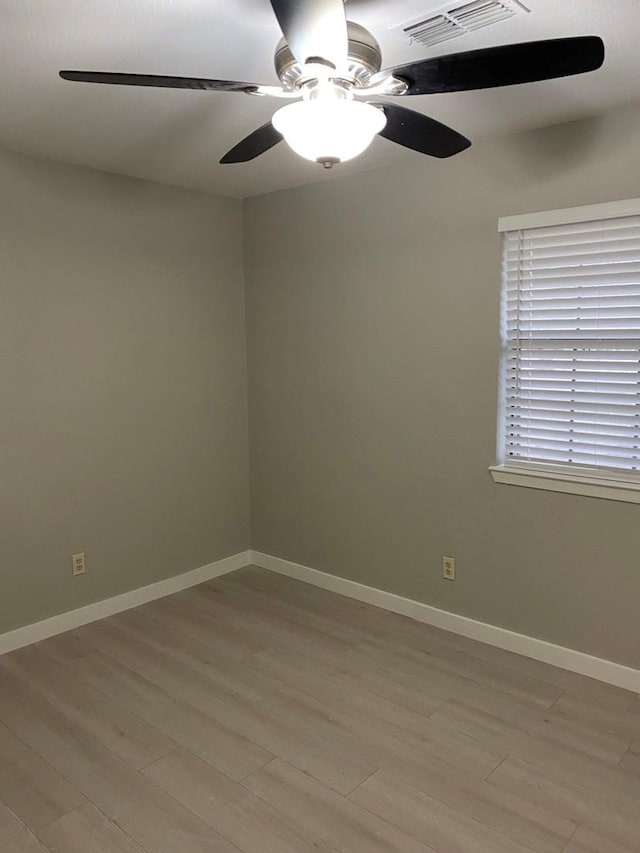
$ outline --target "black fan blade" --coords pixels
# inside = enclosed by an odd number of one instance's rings
[[[302,64],[312,59],[320,59],[330,63],[337,68],[345,64],[348,51],[347,27],[343,4],[343,0],[271,0],[271,4],[286,41],[298,62]]]
[[[406,81],[409,85],[406,95],[441,93],[499,87],[532,82],[588,72],[599,68],[604,60],[604,44],[599,37],[588,36],[584,37],[565,38],[508,45],[448,55],[400,66],[392,70],[393,75]]]
[[[200,78],[154,75],[84,71],[77,71],[63,70],[58,73],[65,80],[94,83],[122,85],[219,91],[253,93],[259,88],[255,85],[241,82]]]
[[[281,141],[283,137],[274,127],[270,121],[262,126],[245,138],[230,150],[220,161],[221,164],[239,163],[251,161],[262,154],[269,150]]]
[[[373,105],[383,109],[387,118],[387,124],[379,135],[389,140],[405,147],[427,155],[439,158],[446,158],[454,155],[468,148],[472,144],[467,138],[443,124],[418,112],[394,105],[383,103],[377,103]]]

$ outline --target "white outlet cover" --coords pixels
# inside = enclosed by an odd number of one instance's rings
[[[72,572],[74,576],[84,574],[86,570],[85,565],[85,556],[84,552],[80,552],[72,555]]]

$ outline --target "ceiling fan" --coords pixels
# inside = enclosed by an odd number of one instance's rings
[[[487,48],[417,61],[381,71],[381,50],[375,38],[363,27],[346,20],[342,0],[270,0],[284,37],[275,49],[275,67],[281,86],[260,85],[226,80],[156,75],[60,70],[62,79],[84,82],[233,92],[287,99],[292,101],[275,112],[274,117],[231,149],[219,162],[225,164],[251,161],[285,139],[294,152],[327,168],[360,155],[370,144],[376,134],[405,147],[438,158],[450,157],[471,146],[468,138],[426,115],[376,98],[452,92],[506,86],[556,78],[599,69],[604,60],[604,46],[600,37],[588,36],[537,41]]]

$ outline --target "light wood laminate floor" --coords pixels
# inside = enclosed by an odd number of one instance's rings
[[[249,568],[0,658],[0,853],[338,853],[640,853],[640,700],[633,694],[421,624],[263,570]]]

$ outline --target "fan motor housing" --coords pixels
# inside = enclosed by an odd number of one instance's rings
[[[353,85],[359,87],[367,86],[372,76],[381,70],[381,51],[378,43],[372,34],[363,27],[352,22],[347,22],[348,34],[348,62],[346,70],[341,70],[340,76]],[[305,80],[303,67],[297,62],[284,38],[278,44],[274,57],[276,72],[284,88],[292,90],[298,88]]]

